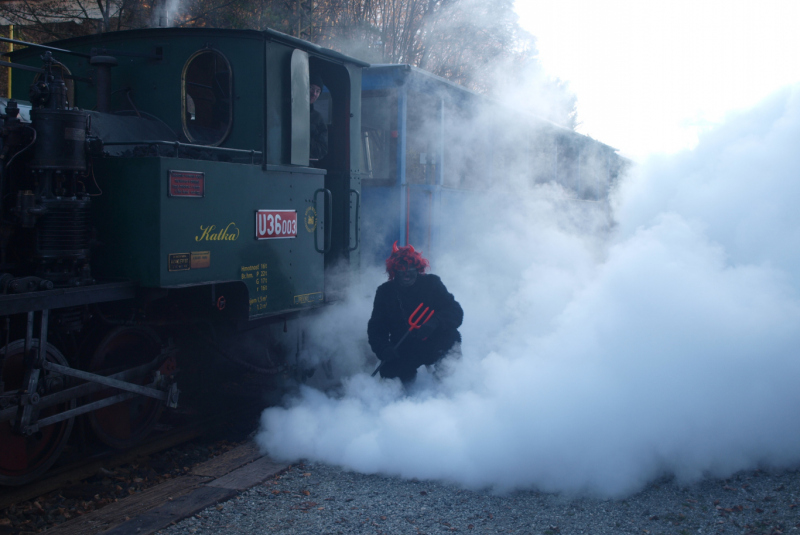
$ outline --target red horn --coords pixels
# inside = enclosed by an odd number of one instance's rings
[[[413,246],[409,244],[410,251],[413,253],[415,252],[415,250]]]
[[[397,246],[397,242],[396,240],[393,244],[393,248],[392,252],[395,253],[399,251],[398,247]]]

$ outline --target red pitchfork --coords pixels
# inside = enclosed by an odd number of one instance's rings
[[[394,347],[395,351],[399,347],[406,338],[414,329],[418,329],[432,317],[435,311],[431,309],[429,314],[429,307],[426,307],[418,316],[417,314],[424,305],[424,303],[420,303],[408,318],[409,327],[408,331],[405,333]],[[370,376],[375,376],[387,361],[383,361]],[[428,317],[425,317],[426,313]]]

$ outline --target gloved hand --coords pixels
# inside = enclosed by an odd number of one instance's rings
[[[384,362],[395,359],[397,356],[397,352],[392,346],[388,346],[378,351],[377,356],[380,360]]]
[[[418,329],[414,329],[409,335],[418,340],[422,340],[432,335],[436,330],[439,326],[439,322],[437,318],[432,316],[427,322],[421,325]]]

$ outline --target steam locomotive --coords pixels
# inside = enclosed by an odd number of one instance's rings
[[[619,159],[612,148],[551,124],[524,123],[526,144],[501,136],[475,137],[474,161],[465,166],[448,157],[446,145],[420,117],[433,117],[443,133],[449,116],[464,117],[482,97],[408,65],[372,67],[353,58],[274,31],[162,28],[107,33],[25,48],[11,53],[12,97],[0,101],[0,337],[0,485],[20,485],[38,478],[55,463],[67,443],[76,420],[82,417],[100,441],[118,449],[138,443],[153,429],[164,407],[176,407],[187,377],[203,377],[221,383],[220,369],[203,365],[200,348],[219,357],[225,370],[243,370],[275,378],[306,374],[298,358],[305,337],[298,319],[337,300],[364,260],[382,256],[393,241],[418,244],[435,254],[441,207],[502,180],[503,163],[515,159],[552,159],[553,174],[530,179],[559,181],[579,199],[603,202],[620,172]],[[316,162],[309,157],[309,72],[320,74],[327,87],[315,105],[328,125],[329,153]],[[602,154],[603,169],[582,167],[594,186],[579,179],[582,159],[587,153]]]
[[[85,417],[98,439],[116,448],[138,442],[152,429],[163,407],[176,407],[179,394],[175,373],[193,364],[177,361],[176,330],[192,327],[191,335],[245,367],[278,375],[291,368],[278,350],[286,323],[299,313],[322,305],[331,287],[325,267],[343,262],[357,268],[358,156],[360,93],[362,62],[273,31],[158,29],[113,33],[63,41],[54,46],[30,46],[11,55],[14,97],[4,101],[0,187],[0,326],[4,338],[0,355],[0,484],[23,484],[42,474],[55,462],[67,441],[77,417]],[[309,161],[309,70],[320,73],[326,80],[330,149],[323,160]],[[244,338],[249,331],[262,331],[249,362],[219,339]]]

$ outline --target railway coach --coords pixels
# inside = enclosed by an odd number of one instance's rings
[[[380,265],[392,243],[411,244],[425,251],[428,258],[435,258],[460,215],[464,215],[465,201],[513,179],[529,185],[557,184],[568,202],[581,204],[583,209],[600,210],[610,226],[612,218],[608,197],[628,163],[614,148],[566,128],[495,101],[411,65],[373,65],[363,71],[362,94],[362,165],[363,225],[371,231],[363,237],[363,259]]]

